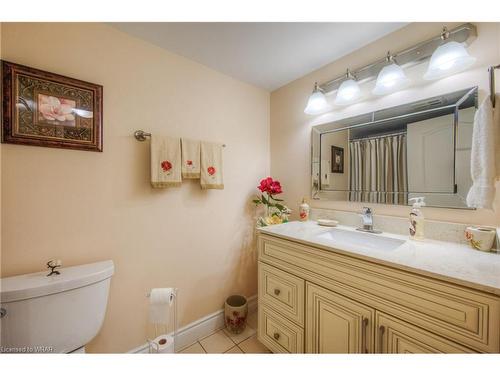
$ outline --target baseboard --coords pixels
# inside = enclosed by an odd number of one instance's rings
[[[224,317],[224,308],[217,311],[189,324],[183,327],[178,330],[176,341],[176,350],[179,351],[193,344],[198,340],[211,334],[225,326]],[[257,309],[257,295],[248,298],[248,310],[249,314],[255,312]],[[139,354],[144,353],[148,353],[149,349],[148,343],[146,343],[129,351],[128,353]]]

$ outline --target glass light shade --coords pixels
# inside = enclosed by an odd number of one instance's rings
[[[409,80],[401,67],[395,63],[393,63],[382,68],[378,75],[375,87],[372,92],[373,94],[378,95],[385,95],[402,89],[408,86]]]
[[[438,47],[434,52],[431,57],[427,71],[424,75],[424,79],[431,80],[442,78],[462,71],[471,66],[476,60],[475,58],[469,55],[469,54],[463,45],[455,41],[451,41]]]
[[[329,105],[323,92],[322,93],[319,89],[315,89],[309,98],[306,108],[304,109],[304,113],[311,115],[319,114],[331,109],[331,106]]]
[[[347,105],[352,103],[359,99],[361,92],[360,88],[357,82],[353,79],[348,79],[341,84],[338,90],[336,98],[334,102],[335,105]]]

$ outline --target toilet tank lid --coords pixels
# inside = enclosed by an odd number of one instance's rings
[[[114,272],[114,263],[110,260],[76,266],[61,268],[59,269],[60,275],[47,277],[48,271],[27,274],[4,278],[0,279],[0,302],[5,303],[43,296],[78,288],[104,280],[111,277]]]

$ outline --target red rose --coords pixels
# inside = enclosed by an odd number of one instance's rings
[[[207,168],[207,171],[210,176],[214,175],[216,171],[214,167],[212,166],[211,166]]]
[[[172,164],[167,160],[161,162],[161,166],[164,172],[166,172],[170,170],[171,168],[172,170]]]
[[[187,160],[186,163],[188,166],[192,166],[193,164],[192,160]]]
[[[271,185],[271,191],[270,193],[271,195],[278,194],[282,193],[282,190],[280,182],[275,180]]]
[[[262,192],[266,192],[271,195],[279,194],[282,193],[282,190],[280,182],[276,180],[274,180],[270,177],[268,177],[262,180],[261,180],[260,184],[257,188]]]

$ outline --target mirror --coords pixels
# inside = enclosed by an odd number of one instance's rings
[[[457,208],[467,208],[465,198],[472,183],[470,175],[470,158],[472,139],[473,120],[477,105],[478,91],[475,87],[423,100],[317,126],[312,129],[312,191],[314,199],[344,200],[348,201],[408,205],[409,198],[423,196],[427,206]]]

